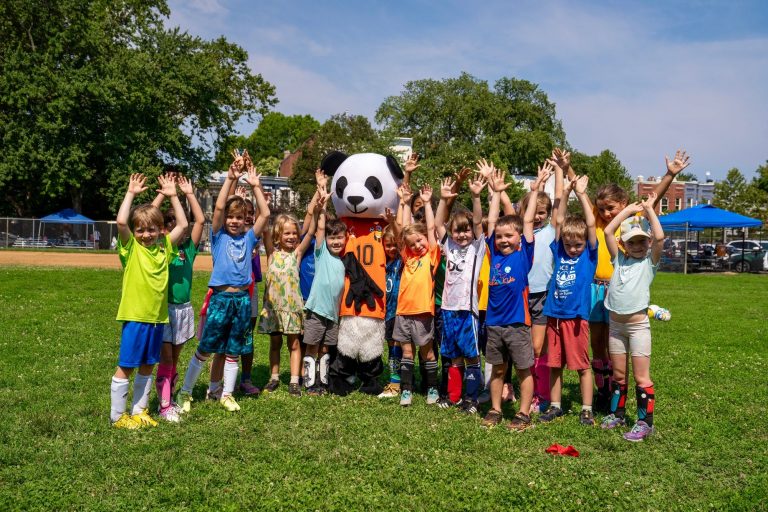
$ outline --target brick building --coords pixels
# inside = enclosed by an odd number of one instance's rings
[[[661,199],[657,208],[657,213],[678,211],[687,208],[701,204],[711,204],[714,193],[714,181],[709,178],[709,173],[707,173],[707,180],[704,182],[692,181],[686,182],[674,180],[671,184],[666,194]],[[635,191],[638,197],[645,197],[657,187],[661,177],[650,177],[646,179],[642,176],[638,176],[636,180],[636,187]]]

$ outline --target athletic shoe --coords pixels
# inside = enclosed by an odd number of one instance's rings
[[[603,418],[601,424],[601,428],[607,430],[626,425],[626,420],[622,417],[618,417],[613,414],[609,414]]]
[[[591,410],[582,410],[580,414],[580,424],[586,426],[595,426],[595,421],[593,413]]]
[[[461,403],[460,399],[459,402],[454,402],[449,399],[450,398],[444,397],[442,398],[441,398],[437,401],[437,405],[439,408],[448,409],[456,406]]]
[[[173,423],[180,423],[180,416],[178,411],[172,404],[159,412],[159,417],[166,421]]]
[[[433,405],[437,403],[439,399],[439,393],[437,389],[433,387],[428,389],[426,400],[426,404],[429,405]]]
[[[209,387],[206,391],[206,400],[209,400],[220,401],[222,397],[223,387],[224,386],[221,386],[216,389],[212,391]]]
[[[180,405],[174,401],[171,402],[171,407],[173,407],[178,415],[182,415],[185,412],[181,405]]]
[[[412,394],[411,390],[403,390],[401,391],[400,400],[400,405],[404,407],[410,406],[412,403]]]
[[[180,406],[183,413],[189,413],[191,409],[191,404],[194,400],[191,394],[187,392],[182,390],[177,395],[176,399],[176,403]]]
[[[517,432],[521,432],[530,428],[534,426],[529,415],[525,414],[521,412],[518,412],[507,426],[506,426],[508,430]]]
[[[271,379],[266,385],[263,390],[265,392],[273,392],[279,387],[280,383],[280,381],[275,379]]]
[[[649,426],[646,422],[642,420],[638,420],[633,427],[631,431],[624,434],[623,436],[625,440],[633,442],[641,442],[647,437],[655,433],[655,429],[653,426]]]
[[[478,397],[478,404],[482,404],[486,403],[490,401],[490,393],[489,389],[483,389],[480,393]]]
[[[296,397],[300,397],[301,395],[301,384],[297,383],[290,383],[288,389],[289,395]]]
[[[113,422],[112,425],[113,427],[121,429],[134,430],[139,429],[141,425],[140,425],[135,421],[132,418],[128,413],[124,412],[117,421]]]
[[[464,414],[470,415],[474,415],[478,413],[478,406],[477,402],[470,400],[463,400],[458,407],[460,412]]]
[[[315,385],[307,389],[307,394],[310,396],[321,396],[325,394],[326,394],[326,389],[324,385],[320,384],[315,384]]]
[[[228,395],[221,398],[218,402],[229,412],[235,412],[240,411],[240,407],[232,395]]]
[[[491,428],[496,426],[500,424],[502,420],[502,415],[501,411],[490,409],[486,415],[483,419],[481,423],[481,427],[487,428]]]
[[[384,389],[378,396],[378,398],[389,398],[396,397],[400,395],[400,384],[396,383],[388,383]]]
[[[260,393],[260,389],[252,384],[251,380],[245,380],[240,382],[239,388],[240,392],[247,396],[258,396]]]
[[[131,419],[141,427],[148,426],[154,427],[158,426],[158,422],[149,416],[147,409],[143,409],[137,414],[132,415]]]
[[[539,416],[539,422],[550,422],[554,420],[563,416],[564,412],[559,407],[555,407],[550,405],[546,411]]]
[[[514,388],[511,383],[505,383],[503,388],[502,395],[502,402],[511,402],[513,403],[517,401],[515,393]]]

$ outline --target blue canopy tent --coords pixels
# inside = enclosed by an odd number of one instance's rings
[[[659,217],[662,227],[666,229],[677,229],[686,231],[686,241],[685,254],[687,254],[688,231],[706,228],[731,228],[758,227],[762,225],[761,220],[748,217],[712,206],[713,205],[702,204]],[[684,265],[684,272],[687,272],[687,258]],[[743,239],[747,236],[743,233]]]
[[[65,209],[58,212],[51,214],[40,219],[40,223],[38,229],[38,237],[40,239],[44,224],[60,224],[81,225],[85,225],[85,235],[84,240],[88,240],[88,227],[94,228],[95,221],[82,215],[71,209]]]

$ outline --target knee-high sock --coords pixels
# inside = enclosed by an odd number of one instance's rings
[[[239,356],[226,356],[225,361],[223,375],[223,389],[222,398],[233,394],[237,378],[239,367]]]
[[[550,402],[550,388],[549,379],[550,371],[548,365],[548,355],[544,353],[541,357],[534,359],[534,367],[532,373],[534,377],[535,390],[534,391],[539,398]]]
[[[627,384],[621,385],[613,380],[612,385],[612,393],[610,407],[610,413],[623,419],[625,415],[625,408],[628,392],[628,388]]]
[[[130,383],[129,379],[122,379],[113,376],[110,389],[111,405],[110,418],[113,423],[118,420],[126,410],[127,399]]]
[[[315,357],[307,355],[303,357],[304,380],[304,385],[306,388],[310,388],[314,386],[316,381],[317,362]]]
[[[438,363],[435,359],[435,361],[425,361],[423,364],[425,369],[426,375],[426,384],[428,389],[433,388],[437,388],[438,382],[437,375],[437,371]]]
[[[653,416],[655,401],[655,391],[653,386],[644,387],[636,386],[637,407],[638,415],[638,419],[646,422],[649,426],[653,426]]]
[[[171,405],[172,389],[172,383],[173,369],[172,365],[163,364],[161,363],[158,367],[157,372],[156,385],[156,389],[159,401],[159,407],[161,411],[165,409]]]
[[[414,362],[412,358],[407,358],[403,357],[401,360],[400,368],[401,386],[403,390],[412,391],[413,387]]]
[[[144,375],[137,373],[134,382],[132,405],[132,414],[138,414],[147,407],[152,384],[152,375]]]
[[[393,346],[389,348],[389,355],[388,362],[390,373],[390,383],[395,384],[399,384],[401,380],[400,373],[400,364],[402,356],[402,347],[398,346]]]
[[[464,376],[464,364],[460,365],[451,365],[448,369],[448,374],[447,393],[449,400],[455,403],[458,402],[462,395],[462,388]]]
[[[477,402],[482,378],[482,375],[479,362],[477,363],[468,365],[466,369],[465,378],[465,397],[473,402]]]
[[[184,381],[182,387],[182,391],[189,393],[191,393],[203,369],[208,358],[203,356],[196,352],[190,362],[185,374]]]
[[[328,378],[331,356],[327,353],[321,356],[319,360],[319,377],[320,383],[327,386],[329,382]]]
[[[439,395],[443,397],[449,394],[448,385],[449,387],[449,373],[452,363],[451,359],[440,355],[441,369],[439,391]]]

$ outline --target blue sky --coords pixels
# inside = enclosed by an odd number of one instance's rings
[[[768,158],[768,1],[650,1],[646,2],[526,1],[321,1],[170,0],[171,16],[168,23],[208,39],[223,35],[248,50],[251,68],[277,87],[278,111],[288,114],[310,114],[322,122],[334,113],[347,112],[372,116],[385,97],[399,94],[407,80],[454,77],[465,71],[490,83],[505,75],[537,82],[555,104],[570,143],[579,150],[593,155],[607,148],[614,151],[633,175],[657,175],[664,172],[664,155],[672,155],[677,148],[686,148],[692,157],[691,171],[703,179],[707,171],[720,180],[731,167],[737,167],[749,178]],[[242,131],[249,134],[255,126],[242,124]]]

